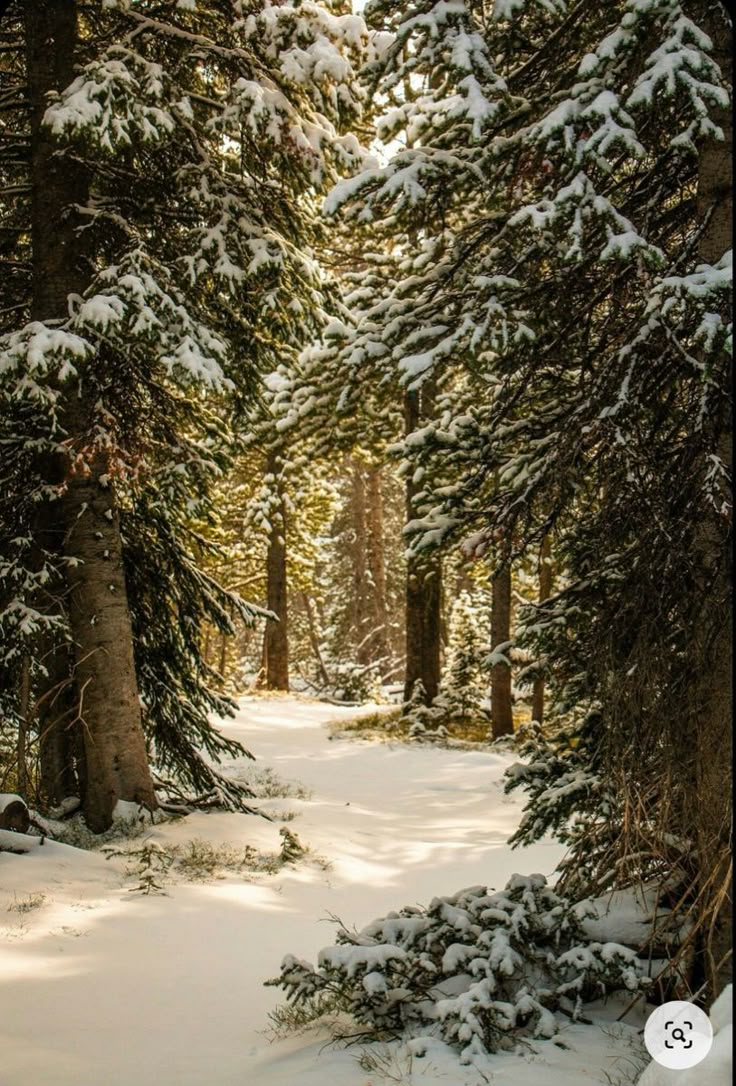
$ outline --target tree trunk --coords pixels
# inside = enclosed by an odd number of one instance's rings
[[[285,502],[281,477],[281,460],[277,452],[269,450],[266,467],[267,474],[272,477],[276,500],[270,519],[271,525],[267,556],[267,608],[277,616],[278,621],[269,620],[265,628],[263,651],[263,684],[267,689],[289,691],[288,608],[287,554],[286,539],[287,523]]]
[[[153,811],[157,806],[143,730],[140,700],[135,670],[132,628],[124,572],[119,516],[111,487],[102,480],[108,475],[108,457],[99,452],[93,456],[88,473],[72,475],[64,501],[67,524],[66,553],[80,562],[70,567],[68,575],[70,585],[69,614],[75,649],[75,678],[79,702],[78,713],[84,734],[87,783],[84,799],[85,820],[94,832],[102,832],[110,826],[118,801],[133,802]]]
[[[353,639],[356,649],[356,659],[359,664],[366,665],[371,663],[371,643],[369,624],[369,595],[367,553],[367,511],[365,477],[365,468],[357,458],[350,461],[350,540],[352,579],[351,623]]]
[[[69,570],[69,619],[75,654],[75,679],[84,734],[88,776],[84,804],[85,816],[90,828],[99,833],[109,827],[118,800],[137,802],[153,810],[157,805],[147,757],[134,664],[132,631],[123,568],[119,519],[112,486],[108,485],[108,453],[88,446],[93,392],[87,382],[66,385],[62,419],[73,446],[64,467],[64,487],[57,505],[64,527],[64,552],[76,561]],[[24,8],[32,130],[31,155],[33,282],[33,317],[41,321],[65,318],[69,293],[82,293],[88,284],[86,257],[73,207],[87,202],[89,185],[85,168],[69,156],[61,155],[41,122],[50,91],[62,89],[75,78],[74,57],[77,38],[77,8],[75,0],[26,0]],[[83,454],[84,467],[76,465],[76,454]]]
[[[491,668],[491,724],[493,740],[513,733],[513,724],[511,682],[511,668],[503,663],[499,663]],[[510,566],[506,565],[494,575],[492,587],[491,643],[493,651],[510,640],[512,579]]]
[[[219,673],[224,683],[226,679],[227,661],[228,636],[226,633],[222,632],[220,635],[219,671]]]
[[[306,591],[302,591],[302,600],[307,620],[308,630],[310,643],[317,665],[320,677],[324,686],[328,687],[330,682],[328,673],[322,656],[314,613],[312,606],[312,599]]]
[[[440,678],[442,574],[441,559],[437,551],[427,555],[411,555],[407,562],[406,601],[406,665],[404,698],[409,701],[416,681],[422,682],[428,704],[437,696]],[[430,415],[434,397],[434,388],[428,383],[422,391],[410,391],[405,394],[405,431],[408,436],[417,429],[422,419]],[[406,485],[407,521],[416,518],[415,498],[418,488],[409,474]]]
[[[701,601],[692,629],[699,666],[694,670],[691,733],[696,739],[696,779],[691,782],[691,809],[700,866],[703,899],[700,904],[701,915],[711,910],[713,923],[702,946],[701,960],[696,963],[697,981],[705,984],[705,1002],[712,1000],[731,979],[732,897],[730,874],[732,715],[732,606],[729,525],[720,511],[713,506],[698,527],[694,549]],[[710,216],[700,241],[699,256],[704,263],[716,263],[732,245],[732,117],[730,109],[712,108],[711,117],[724,131],[725,141],[707,140],[699,153],[698,208],[701,221]],[[714,59],[718,62],[728,83],[732,83],[732,26],[723,4],[708,5],[708,15],[700,21],[714,43]],[[731,408],[727,402],[717,452],[730,478],[732,467],[731,442],[732,427]],[[723,507],[727,507],[730,497],[724,484]]]
[[[20,696],[20,716],[16,748],[17,762],[17,793],[28,803],[27,740],[31,718],[31,677],[30,660],[29,655],[24,655],[21,665]]]
[[[549,535],[545,535],[540,549],[539,568],[539,604],[543,603],[548,600],[552,592],[553,580],[553,569],[551,559],[551,543]],[[541,676],[535,680],[533,687],[532,708],[532,719],[542,725],[544,717],[545,693],[545,680]]]
[[[382,467],[376,463],[368,469],[368,523],[369,531],[368,562],[372,592],[371,624],[372,628],[370,649],[372,661],[381,661],[382,672],[385,673],[390,660],[389,640],[389,621],[385,561],[385,547],[384,514],[382,484]]]

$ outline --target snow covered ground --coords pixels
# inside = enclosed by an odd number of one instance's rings
[[[361,1061],[359,1048],[324,1048],[326,1035],[313,1032],[275,1041],[269,1039],[267,1012],[282,1000],[278,990],[262,987],[288,951],[308,960],[334,939],[330,915],[358,928],[390,910],[480,883],[501,889],[513,872],[552,874],[562,850],[552,841],[512,853],[505,842],[519,820],[520,799],[503,796],[502,773],[512,756],[480,751],[453,751],[332,738],[326,725],[359,712],[298,698],[243,699],[237,719],[223,727],[259,756],[257,764],[230,763],[230,773],[260,772],[269,766],[279,778],[304,785],[310,798],[270,798],[260,804],[275,815],[274,822],[237,814],[200,814],[155,827],[150,835],[166,844],[199,840],[278,852],[280,817],[291,811],[298,816],[286,824],[330,866],[307,860],[273,874],[231,875],[206,882],[170,881],[166,895],[138,893],[122,859],[48,842],[24,856],[0,854],[0,1086],[269,1086],[378,1086],[382,1083],[519,1086],[583,1086],[634,1083],[641,1065],[634,1029],[614,1022],[620,1007],[604,1007],[595,1026],[563,1026],[564,1048],[549,1042],[494,1058],[486,1076],[462,1067],[441,1047],[418,1060],[398,1046],[373,1046]]]

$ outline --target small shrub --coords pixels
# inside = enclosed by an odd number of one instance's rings
[[[283,864],[293,863],[305,856],[308,850],[302,843],[296,834],[285,827],[282,827],[279,832],[282,842],[280,852],[280,859]]]
[[[474,886],[451,897],[433,899],[426,911],[412,906],[376,921],[356,934],[340,927],[336,945],[320,952],[317,967],[288,955],[283,961],[280,976],[267,983],[284,988],[288,999],[297,1005],[323,997],[330,998],[376,1038],[433,1034],[460,1049],[463,1061],[510,1046],[524,1034],[550,1038],[558,1032],[557,1009],[577,1018],[584,1002],[620,988],[635,992],[647,984],[643,966],[629,948],[617,944],[592,942],[583,934],[582,921],[593,912],[587,903],[575,904],[557,894],[541,875],[515,876],[501,893]]]
[[[309,800],[313,793],[298,782],[287,781],[279,778],[272,768],[268,767],[253,773],[248,780],[248,784],[257,798],[296,798],[302,800]]]
[[[7,907],[7,912],[15,912],[21,914],[25,914],[34,910],[42,906],[46,900],[46,895],[37,891],[19,899],[14,893],[14,900]]]
[[[138,885],[130,888],[131,892],[140,892],[146,895],[153,893],[165,894],[164,882],[175,859],[174,850],[166,848],[151,840],[146,840],[139,848],[124,850],[108,845],[102,849],[108,859],[115,856],[123,856],[127,862],[127,873],[138,878]]]

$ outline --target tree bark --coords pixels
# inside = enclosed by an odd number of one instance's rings
[[[540,549],[539,568],[539,604],[543,603],[551,596],[553,583],[553,569],[551,559],[551,543],[549,535],[545,535]],[[544,718],[545,694],[545,680],[541,676],[535,680],[533,687],[532,708],[532,719],[542,725]]]
[[[437,696],[440,681],[441,637],[442,567],[440,555],[435,552],[427,555],[411,555],[407,562],[406,599],[406,664],[404,696],[406,701],[410,699],[415,683],[421,680],[428,704]],[[430,415],[434,397],[434,389],[428,382],[421,393],[415,390],[405,393],[405,431],[408,436],[417,429],[422,419]],[[416,517],[415,498],[418,488],[409,474],[406,485],[407,521]]]
[[[371,641],[369,623],[369,594],[367,552],[367,506],[364,465],[357,459],[351,459],[350,465],[350,542],[352,579],[351,624],[357,662],[365,666],[371,663]]]
[[[373,464],[368,471],[367,501],[368,505],[368,563],[372,593],[371,623],[372,627],[370,649],[372,661],[381,662],[382,672],[386,671],[390,659],[389,642],[389,617],[385,561],[385,546],[384,513],[381,464]]]
[[[263,650],[263,684],[267,689],[289,691],[288,601],[287,554],[286,538],[287,528],[286,511],[281,473],[281,459],[276,451],[269,450],[266,467],[267,474],[273,478],[275,490],[275,506],[272,510],[270,521],[271,525],[267,556],[267,608],[277,616],[278,621],[269,620],[265,628]]]
[[[330,682],[329,677],[322,655],[320,647],[315,618],[312,605],[312,599],[306,591],[302,591],[302,600],[307,620],[308,630],[310,643],[317,665],[321,680],[324,686],[328,687]]]
[[[63,488],[57,504],[63,527],[63,546],[66,556],[76,561],[69,569],[69,621],[74,647],[76,685],[83,728],[88,776],[84,800],[85,817],[92,831],[101,832],[109,827],[118,800],[136,802],[153,810],[157,805],[148,762],[134,664],[132,630],[123,570],[120,528],[113,487],[108,484],[108,453],[90,446],[92,392],[88,381],[65,385],[62,418],[71,446],[63,468]],[[24,7],[31,120],[31,161],[33,280],[32,316],[39,320],[65,319],[69,294],[84,292],[89,279],[84,242],[80,240],[74,206],[87,203],[90,185],[86,169],[70,156],[61,155],[42,122],[49,92],[62,89],[74,79],[77,36],[77,6],[75,0],[26,0]],[[58,486],[59,461],[52,464],[52,482]]]
[[[20,696],[20,716],[16,748],[17,762],[17,791],[27,803],[28,800],[27,741],[31,719],[31,691],[30,660],[29,655],[24,655],[21,665]]]
[[[498,663],[491,668],[491,726],[493,740],[513,733],[512,693],[511,688],[511,668],[503,663]],[[492,583],[491,641],[493,650],[510,640],[512,577],[510,567],[506,565],[495,574]]]
[[[704,900],[700,903],[701,914],[712,911],[712,924],[701,949],[701,960],[696,961],[696,981],[705,984],[705,1002],[712,1000],[732,978],[731,940],[732,936],[731,832],[732,696],[732,602],[730,550],[730,527],[724,514],[712,505],[696,532],[694,552],[701,605],[693,627],[699,665],[693,674],[692,719],[690,730],[696,742],[696,779],[692,781],[691,806]],[[711,117],[723,129],[725,140],[707,139],[700,152],[697,196],[699,217],[708,223],[700,239],[699,256],[704,263],[714,264],[731,248],[733,227],[732,110],[713,107]],[[732,80],[732,23],[723,5],[708,5],[706,16],[699,19],[714,43],[713,55],[729,84]],[[717,454],[730,478],[732,469],[732,411],[730,401],[726,400],[727,417],[721,418]],[[723,493],[723,509],[730,505],[730,494]]]

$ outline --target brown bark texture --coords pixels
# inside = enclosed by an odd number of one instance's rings
[[[287,531],[286,509],[280,474],[281,466],[277,451],[268,451],[266,473],[273,477],[277,489],[275,507],[271,512],[267,560],[267,608],[277,616],[278,621],[268,620],[264,633],[263,654],[263,684],[267,689],[289,691],[288,602],[287,551],[286,537]]]
[[[370,587],[368,581],[367,546],[367,501],[364,466],[359,459],[355,458],[350,461],[350,500],[349,504],[351,568],[352,577],[351,596],[351,625],[356,647],[356,656],[358,663],[365,665],[371,664],[370,625]]]
[[[553,580],[553,569],[551,557],[551,543],[549,535],[545,535],[540,549],[539,566],[539,604],[543,603],[548,600],[552,592]],[[532,706],[531,711],[532,719],[542,725],[544,718],[545,696],[545,680],[541,676],[535,680],[533,687]]]
[[[406,603],[406,665],[404,698],[408,701],[418,679],[422,683],[429,704],[437,695],[440,680],[441,644],[442,564],[438,552],[425,555],[412,555],[407,562]],[[410,434],[418,427],[422,418],[430,414],[435,393],[430,383],[421,391],[410,391],[405,394],[405,433]],[[413,520],[416,515],[414,500],[418,488],[409,475],[406,486],[407,520]]]
[[[367,491],[368,519],[368,565],[372,590],[371,601],[371,626],[370,655],[372,661],[380,661],[384,673],[389,663],[389,611],[388,607],[385,556],[384,508],[382,484],[382,467],[378,464],[373,464],[368,468]]]
[[[498,663],[491,668],[491,728],[493,740],[513,733],[513,723],[511,677],[511,668],[503,663]],[[512,579],[510,566],[504,566],[494,576],[492,583],[491,641],[492,651],[510,640]]]

